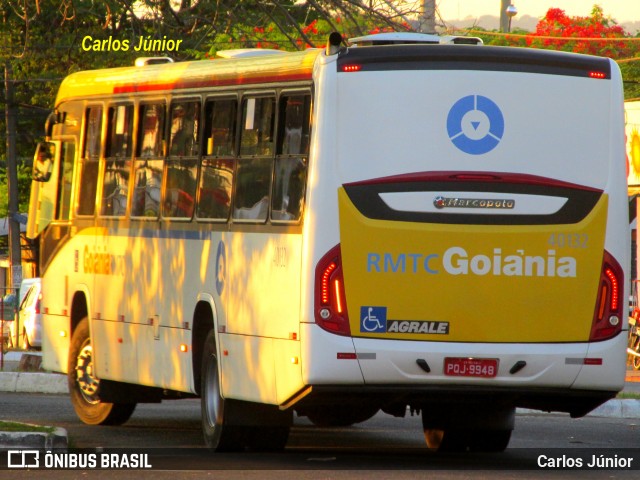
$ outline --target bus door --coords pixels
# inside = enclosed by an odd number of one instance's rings
[[[41,269],[45,268],[52,253],[57,247],[68,235],[71,205],[72,181],[76,147],[74,136],[60,140],[42,143],[38,146],[34,160],[33,179],[31,191],[27,236],[32,239],[44,232],[41,253]],[[52,223],[52,228],[46,228]]]

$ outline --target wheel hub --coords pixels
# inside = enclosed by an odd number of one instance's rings
[[[77,358],[75,372],[76,370],[76,381],[80,391],[85,400],[90,403],[95,404],[100,402],[97,392],[98,390],[100,381],[94,374],[92,355],[92,348],[88,341],[81,348]]]

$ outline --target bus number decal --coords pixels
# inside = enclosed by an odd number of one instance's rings
[[[554,233],[549,236],[548,243],[550,246],[554,246],[560,248],[578,248],[580,249],[587,248],[589,239],[587,234],[573,233]]]
[[[287,264],[287,246],[276,246],[274,250],[273,261],[274,266],[284,268]]]

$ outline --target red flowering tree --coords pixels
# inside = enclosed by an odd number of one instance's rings
[[[582,16],[570,17],[560,8],[550,8],[537,25],[534,33],[525,37],[526,46],[551,49],[604,56],[616,59],[632,57],[638,54],[640,45],[636,42],[629,41],[629,36],[622,27],[609,17],[604,15],[603,10],[600,6],[594,5],[590,16]]]

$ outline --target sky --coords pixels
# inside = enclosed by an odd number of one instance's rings
[[[598,4],[603,8],[605,15],[612,17],[617,23],[640,21],[640,0],[512,0],[512,4],[518,9],[518,16],[527,15],[538,18],[542,18],[550,7],[563,9],[569,16],[588,16],[594,4]],[[498,16],[500,12],[501,0],[436,0],[436,4],[442,18],[446,20],[464,19],[469,16],[476,18],[485,15],[491,15]]]

